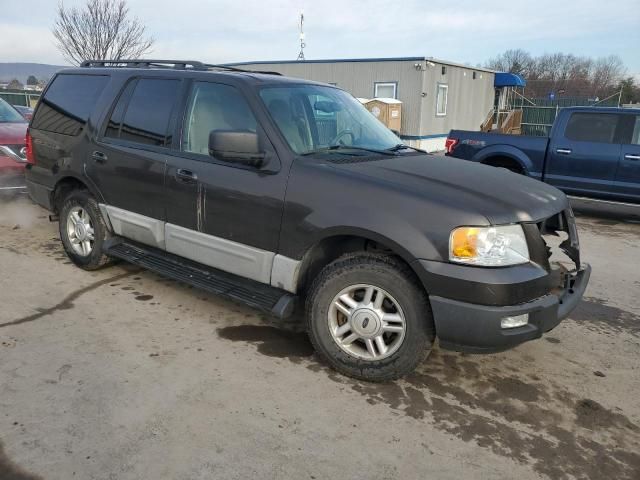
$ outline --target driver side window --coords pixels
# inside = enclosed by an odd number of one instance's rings
[[[214,130],[238,130],[256,133],[257,129],[257,122],[246,100],[236,88],[228,85],[205,82],[194,82],[189,97],[186,110],[181,142],[181,150],[186,152],[209,155],[209,133]]]

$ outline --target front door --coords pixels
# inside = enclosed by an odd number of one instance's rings
[[[168,160],[166,174],[166,196],[169,200],[167,207],[166,246],[168,251],[222,270],[266,283],[270,282],[271,268],[278,245],[287,177],[273,148],[243,94],[235,86],[219,83],[194,81],[187,96],[179,142],[179,154]],[[209,134],[213,130],[244,130],[258,133],[262,150],[266,152],[266,166],[260,169],[221,160],[210,155],[208,146]]]
[[[620,144],[617,140],[617,131],[619,120],[619,115],[610,113],[580,112],[573,112],[568,120],[563,133],[559,133],[550,139],[545,176],[547,182],[570,194],[608,197],[610,194],[617,170],[620,154]]]
[[[629,200],[635,202],[640,202],[640,115],[624,114],[622,117],[625,124],[622,146],[620,156],[620,161],[613,189],[615,194],[621,196],[620,200]]]
[[[160,248],[164,248],[164,229],[165,213],[164,190],[164,175],[171,142],[169,133],[172,116],[178,97],[181,81],[175,79],[141,78],[130,80],[121,93],[102,130],[101,137],[88,154],[87,173],[104,197],[104,207],[116,234]]]

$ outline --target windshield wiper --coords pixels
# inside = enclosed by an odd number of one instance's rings
[[[424,150],[409,146],[405,144],[398,144],[386,150],[394,153],[395,152],[406,149],[411,149],[415,151],[423,153],[428,153]]]
[[[389,149],[382,150],[371,148],[355,146],[343,145],[331,145],[331,146],[313,150],[301,155],[304,156],[320,153],[324,153],[336,151],[344,152],[345,150],[349,150],[364,151],[379,154],[390,156],[395,156],[395,153]]]

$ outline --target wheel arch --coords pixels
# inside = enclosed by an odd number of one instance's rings
[[[506,145],[495,145],[481,151],[473,160],[486,165],[509,168],[510,165],[526,176],[533,166],[531,160],[520,150],[512,146]]]
[[[298,276],[298,292],[304,293],[324,267],[345,254],[367,251],[387,254],[396,257],[412,271],[421,288],[425,287],[413,265],[413,257],[405,248],[392,240],[377,233],[357,228],[351,228],[338,231],[326,232],[324,236],[307,248],[301,260]]]
[[[66,175],[57,181],[51,194],[51,205],[53,206],[55,213],[59,213],[62,200],[64,199],[67,194],[74,190],[85,190],[90,192],[96,199],[100,199],[101,197],[91,185],[91,184],[84,179],[74,175]]]

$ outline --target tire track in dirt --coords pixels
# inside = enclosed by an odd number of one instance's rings
[[[68,310],[74,308],[74,301],[83,295],[100,287],[107,284],[139,273],[142,269],[136,269],[135,271],[130,271],[94,282],[67,295],[60,303],[48,308],[40,308],[38,312],[33,314],[4,323],[0,324],[0,328],[31,322],[61,310]]]

